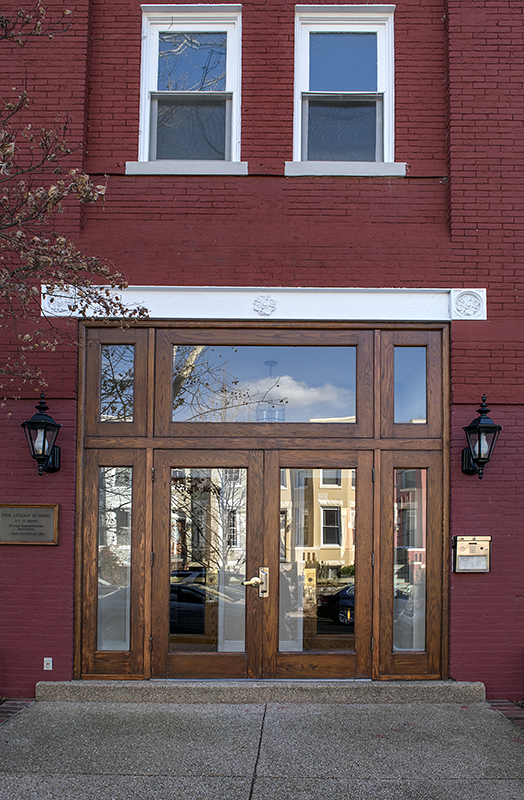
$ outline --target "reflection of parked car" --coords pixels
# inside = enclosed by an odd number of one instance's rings
[[[328,594],[322,595],[318,598],[317,613],[319,617],[325,617],[330,618],[335,622],[345,625],[354,625],[354,617],[355,601],[354,584],[349,584],[333,594]]]
[[[243,638],[245,622],[244,607],[244,599],[234,599],[212,587],[199,584],[190,584],[181,583],[170,585],[170,634],[205,634],[205,616],[206,604],[222,608],[230,632],[238,627],[239,639]]]
[[[355,592],[354,583],[344,587],[334,594],[321,595],[318,600],[317,612],[319,617],[325,617],[330,618],[335,622],[345,625],[354,625],[355,599]],[[409,594],[399,589],[395,589],[394,606],[394,618],[396,619],[405,607],[409,598]]]

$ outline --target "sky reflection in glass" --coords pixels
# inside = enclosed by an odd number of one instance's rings
[[[209,346],[175,345],[173,349],[173,421],[222,422],[355,422],[356,347],[252,346]]]

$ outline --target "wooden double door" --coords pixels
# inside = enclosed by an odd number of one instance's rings
[[[338,348],[343,340],[352,348],[354,389],[337,388],[323,377],[322,393],[354,398],[350,413],[335,419],[336,401],[321,418],[308,408],[309,421],[278,419],[281,409],[264,386],[250,420],[220,422],[215,416],[202,421],[177,420],[175,385],[188,387],[196,359],[205,354],[206,342],[261,341],[261,331],[199,330],[87,330],[94,345],[86,350],[85,414],[83,419],[82,534],[78,539],[76,677],[151,678],[445,678],[445,539],[444,484],[445,456],[442,417],[442,360],[444,329],[421,331],[336,331],[330,335]],[[400,377],[414,372],[423,350],[423,410],[407,421],[395,405]],[[265,361],[270,389],[290,398],[315,392],[303,379],[274,378],[275,350]],[[277,346],[326,345],[326,333],[283,329],[277,338]],[[173,367],[173,354],[189,340],[182,367]],[[210,358],[223,358],[213,350],[200,381],[214,379]],[[235,404],[245,407],[248,390],[230,392]],[[264,332],[271,343],[276,333]]]

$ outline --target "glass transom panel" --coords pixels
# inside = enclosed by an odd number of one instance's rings
[[[427,422],[426,360],[426,347],[411,347],[395,346],[394,351],[394,423],[417,423],[421,424]]]
[[[354,423],[356,412],[355,398],[356,384],[356,347],[258,346],[229,346],[173,345],[173,360],[172,420],[202,422],[269,422],[273,423],[294,422]]]
[[[134,384],[134,345],[109,344],[101,347],[100,422],[133,422]]]

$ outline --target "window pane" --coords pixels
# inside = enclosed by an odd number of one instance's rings
[[[215,98],[211,99],[175,97],[177,98],[158,98],[157,139],[156,159],[205,160],[224,160],[226,143],[226,99]]]
[[[284,482],[281,478],[280,531],[280,579],[279,650],[286,651],[354,650],[355,578],[355,527],[356,471],[351,469],[325,470],[304,468],[283,470],[288,476]],[[340,475],[340,485],[329,487],[322,485],[322,473],[335,472]]]
[[[134,368],[134,345],[101,345],[101,361],[100,422],[133,422]]]
[[[426,402],[426,347],[402,347],[394,347],[394,423],[427,423]]]
[[[207,346],[175,345],[173,349],[173,421],[220,422],[311,422],[355,423],[356,347],[242,346]]]
[[[132,467],[101,467],[99,471],[99,519],[98,544],[98,650],[130,650],[130,592],[131,558]]]
[[[394,515],[394,576],[393,585],[394,593],[393,650],[425,650],[426,604],[426,487],[427,471],[423,469],[397,469],[394,474],[395,486]]]
[[[226,65],[227,33],[176,33],[162,32],[159,36],[158,91],[216,91],[225,90],[226,80]]]
[[[377,91],[377,37],[375,33],[310,33],[310,91],[349,91],[368,92]]]
[[[247,469],[190,469],[172,469],[171,481],[170,607],[170,652],[243,652],[245,648],[245,587],[241,584],[245,578]]]
[[[308,103],[307,140],[307,159],[322,161],[376,161],[377,102],[373,101],[314,100],[310,99]]]
[[[322,485],[326,485],[341,486],[341,471],[338,469],[323,469],[321,472],[321,477]]]

